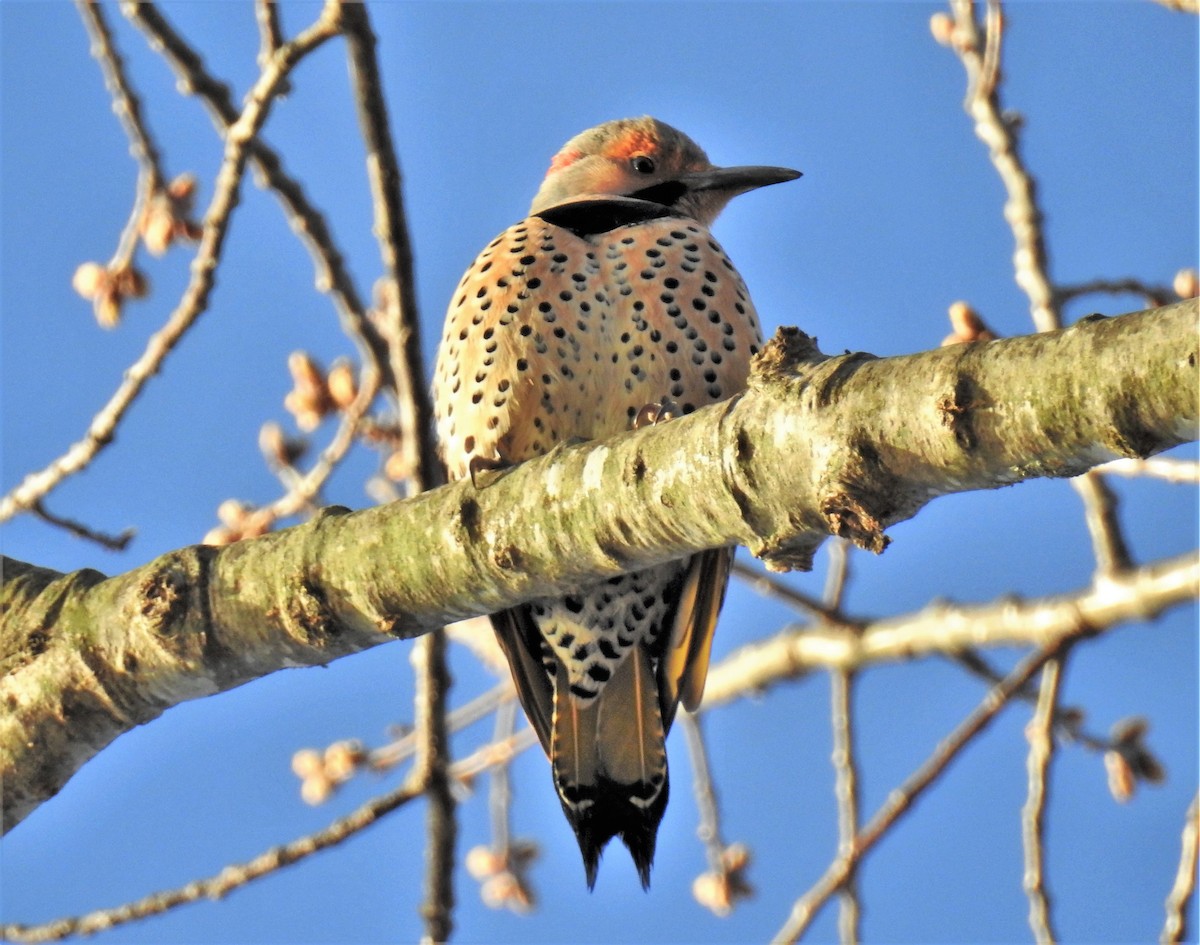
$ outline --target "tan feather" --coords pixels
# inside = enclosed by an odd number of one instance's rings
[[[647,652],[643,646],[633,648],[613,675],[599,699],[598,736],[601,769],[608,779],[622,785],[641,785],[642,789],[635,792],[636,803],[651,800],[656,793],[665,769],[664,730],[661,717],[656,684]]]

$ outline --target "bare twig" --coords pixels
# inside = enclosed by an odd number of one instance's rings
[[[1035,940],[1041,945],[1054,942],[1056,938],[1053,930],[1050,896],[1046,886],[1044,870],[1044,833],[1049,771],[1054,749],[1053,733],[1064,660],[1064,655],[1048,660],[1042,671],[1041,686],[1035,714],[1026,731],[1030,747],[1027,760],[1028,778],[1027,800],[1022,812],[1022,834],[1024,849],[1024,874],[1023,885],[1029,900],[1029,921]]]
[[[389,342],[402,442],[415,453],[412,468],[413,489],[418,492],[442,484],[446,479],[433,442],[433,411],[423,366],[419,322],[415,298],[412,255],[403,202],[401,174],[392,141],[375,48],[376,42],[364,4],[339,3],[360,125],[367,153],[367,166],[375,217],[375,232],[380,248],[384,270],[382,325]],[[428,941],[445,942],[452,930],[454,847],[456,834],[455,801],[445,777],[449,754],[446,726],[446,695],[451,682],[445,660],[446,640],[444,630],[436,630],[419,642],[417,727],[420,744],[417,763],[429,797],[429,831],[425,899],[422,909]]]
[[[445,658],[446,639],[444,629],[426,634],[414,647],[412,659],[416,670],[415,717],[417,752],[413,776],[421,785],[429,800],[428,823],[429,835],[426,858],[425,900],[420,910],[427,926],[423,941],[441,943],[448,940],[453,927],[452,915],[454,904],[453,875],[457,829],[454,798],[448,777],[449,741],[446,720],[447,695],[451,682]]]
[[[1171,945],[1184,941],[1187,936],[1187,910],[1196,887],[1198,847],[1198,837],[1200,833],[1200,794],[1194,796],[1188,808],[1182,833],[1180,859],[1174,883],[1165,903],[1166,918],[1160,938],[1161,945]]]
[[[1039,332],[1061,328],[1060,294],[1049,277],[1049,263],[1043,229],[1044,216],[1038,202],[1036,181],[1021,159],[1017,138],[1018,118],[1004,111],[1000,99],[1000,67],[1003,19],[998,0],[987,0],[987,31],[981,37],[973,0],[951,0],[956,40],[950,44],[962,62],[968,78],[968,91],[963,107],[975,122],[975,133],[984,144],[1008,195],[1003,213],[1012,230],[1014,239],[1013,265],[1016,282],[1029,298],[1032,321]],[[1131,560],[1115,511],[1116,500],[1104,481],[1090,472],[1071,481],[1082,498],[1100,575],[1112,575],[1130,566]]]
[[[65,918],[37,926],[10,925],[0,926],[0,939],[19,942],[41,942],[61,939],[69,936],[90,934],[168,911],[178,906],[204,899],[218,899],[251,882],[344,841],[386,815],[420,796],[420,787],[409,782],[386,794],[376,797],[348,815],[334,821],[324,829],[281,846],[274,847],[243,863],[227,866],[215,875],[172,890],[158,892],[116,908],[100,910],[77,917]]]
[[[375,55],[376,40],[363,4],[347,3],[341,7],[360,124],[367,152],[367,165],[375,217],[375,233],[380,246],[386,290],[380,294],[385,307],[382,315],[384,331],[391,343],[391,366],[396,385],[398,418],[404,442],[414,450],[415,491],[431,488],[444,482],[433,439],[433,410],[423,368],[420,326],[416,303],[412,253],[403,203],[402,178],[391,137],[378,64]]]
[[[720,810],[717,794],[712,777],[705,738],[698,718],[691,713],[681,712],[679,718],[679,723],[685,735],[690,760],[693,771],[693,786],[699,817],[696,833],[705,847],[707,860],[713,870],[721,869],[721,855],[725,847],[720,825]]]
[[[799,610],[813,615],[834,626],[841,627],[851,626],[852,621],[836,607],[831,607],[819,600],[792,587],[787,583],[765,572],[760,568],[735,559],[732,572],[744,580],[755,591],[764,596],[775,598]]]
[[[93,542],[111,551],[123,551],[136,533],[134,528],[127,528],[118,535],[110,535],[93,529],[73,519],[62,517],[50,512],[40,499],[30,509],[37,517],[50,524],[63,529],[76,536]]]
[[[508,679],[477,695],[450,713],[447,720],[447,727],[450,732],[458,732],[491,714],[503,712],[506,706],[513,702],[515,691],[512,682]],[[418,744],[417,732],[411,731],[391,743],[370,751],[368,761],[369,767],[376,772],[389,770],[416,753]]]
[[[221,898],[238,888],[340,843],[369,827],[384,816],[421,796],[424,786],[416,779],[410,778],[394,790],[372,799],[354,811],[317,832],[268,850],[244,863],[225,867],[220,873],[173,890],[159,892],[125,905],[35,926],[16,924],[0,925],[0,940],[19,942],[41,942],[61,939],[68,936],[90,934],[168,911],[175,907],[200,900]],[[534,743],[532,730],[522,729],[505,742],[486,744],[450,767],[450,778],[466,783],[491,767],[509,762],[513,756]]]
[[[166,182],[159,151],[144,122],[139,98],[126,78],[123,61],[115,46],[103,11],[99,4],[85,0],[76,0],[76,6],[92,41],[91,52],[101,66],[106,86],[113,99],[113,110],[123,126],[130,141],[130,150],[145,177],[144,189],[149,192],[157,191]]]
[[[1071,480],[1071,485],[1083,499],[1086,524],[1091,538],[1096,561],[1097,574],[1101,576],[1112,576],[1131,568],[1132,561],[1117,513],[1118,499],[1101,476],[1092,471]]]
[[[1091,751],[1102,753],[1112,750],[1116,747],[1116,740],[1110,737],[1102,737],[1088,732],[1082,728],[1083,710],[1073,707],[1056,706],[1054,714],[1055,735],[1063,741],[1078,744]],[[1004,674],[994,669],[979,651],[972,649],[950,655],[950,659],[994,686],[1004,678]],[[1015,697],[1034,705],[1038,703],[1040,692],[1027,685]]]
[[[692,892],[697,901],[718,916],[728,916],[738,901],[752,895],[753,891],[745,876],[750,860],[750,851],[741,843],[727,844],[722,834],[720,804],[713,777],[705,738],[700,718],[689,711],[679,715],[679,723],[684,732],[693,773],[693,787],[699,815],[696,834],[704,845],[709,869],[693,880]]]
[[[508,856],[511,845],[511,791],[510,764],[497,764],[491,771],[489,789],[489,810],[493,835],[493,847],[499,853]],[[516,717],[516,703],[511,697],[502,701],[496,710],[495,717],[493,741],[497,743],[504,742],[511,738],[515,729]]]
[[[1101,474],[1113,474],[1128,477],[1147,476],[1161,479],[1167,482],[1177,484],[1200,484],[1200,462],[1162,457],[1152,457],[1145,459],[1118,459],[1097,467],[1095,471]]]
[[[322,214],[309,200],[300,182],[288,174],[277,152],[257,137],[247,144],[251,160],[264,181],[276,194],[289,220],[292,229],[307,249],[315,267],[317,290],[330,294],[347,335],[360,344],[365,360],[377,364],[386,385],[393,386],[388,344],[368,318],[360,295]],[[228,87],[206,72],[202,59],[151,3],[123,2],[122,11],[143,33],[152,47],[160,52],[179,77],[181,91],[199,97],[207,107],[216,128],[223,136],[239,115]]]
[[[282,80],[300,60],[336,34],[336,18],[327,6],[318,20],[294,41],[281,47],[250,92],[240,117],[228,130],[224,159],[215,183],[214,195],[205,214],[203,231],[185,293],[163,327],[152,336],[143,354],[125,371],[121,383],[106,405],[96,414],[83,437],[42,470],[29,474],[0,501],[0,522],[30,508],[66,478],[85,468],[113,438],[117,427],[150,378],[160,371],[163,361],[206,308],[247,160],[249,144],[265,122]]]
[[[1061,643],[1037,650],[1027,657],[941,742],[927,760],[902,784],[890,793],[882,807],[856,837],[850,849],[837,857],[824,874],[795,904],[789,917],[773,939],[775,943],[794,943],[804,932],[824,903],[845,884],[857,865],[958,755],[995,717],[1009,702],[1014,694],[1049,660],[1058,654]]]
[[[277,3],[273,0],[255,0],[255,12],[260,34],[260,51],[258,57],[258,63],[261,69],[270,58],[284,41],[282,29],[279,18]]]
[[[860,634],[852,635],[830,627],[787,629],[776,636],[742,647],[713,667],[707,680],[702,712],[784,681],[798,679],[815,670],[834,667],[853,668],[885,661],[914,659],[932,653],[955,653],[977,645],[1047,645],[1072,634],[1081,616],[1097,634],[1125,620],[1148,619],[1171,606],[1195,599],[1200,592],[1200,562],[1194,552],[1146,565],[1072,593],[1025,600],[1010,598],[983,605],[965,606],[937,602],[918,612],[868,623]]]
[[[1156,286],[1136,278],[1114,279],[1104,279],[1098,278],[1087,282],[1069,285],[1060,285],[1055,288],[1056,303],[1060,306],[1067,302],[1087,295],[1100,294],[1131,294],[1140,296],[1149,307],[1157,307],[1169,304],[1177,297],[1169,286]]]
[[[850,853],[859,828],[859,799],[857,765],[854,748],[853,698],[854,673],[852,669],[836,668],[831,671],[831,719],[833,742],[832,761],[835,773],[835,795],[838,813],[838,855]],[[861,913],[855,874],[851,871],[839,893],[839,938],[843,945],[852,945],[861,939]],[[839,609],[849,574],[849,542],[838,538],[829,547],[830,562],[823,596],[825,605],[834,609]],[[844,633],[856,633],[856,628],[844,628]]]

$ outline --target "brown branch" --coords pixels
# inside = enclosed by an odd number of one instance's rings
[[[1192,800],[1186,813],[1181,839],[1180,859],[1174,883],[1166,900],[1166,918],[1160,938],[1161,945],[1172,945],[1183,941],[1188,937],[1187,912],[1196,888],[1198,851],[1200,832],[1200,795],[1195,795]]]
[[[364,362],[375,365],[386,385],[393,385],[387,342],[367,317],[365,307],[322,213],[310,202],[302,185],[286,171],[278,153],[258,137],[247,142],[251,162],[266,184],[276,194],[294,232],[308,251],[315,268],[317,290],[330,294],[346,334],[358,343],[363,352]],[[179,78],[179,86],[184,93],[195,95],[204,103],[218,132],[224,136],[239,115],[228,86],[208,74],[200,56],[173,28],[153,4],[142,2],[122,2],[122,10],[129,20],[143,32],[152,48],[160,52]]]
[[[795,904],[786,922],[772,940],[776,945],[798,941],[823,904],[846,883],[861,860],[886,834],[967,745],[984,730],[1018,690],[1048,661],[1059,653],[1061,642],[1052,646],[1041,648],[1025,658],[937,747],[927,760],[890,794],[881,808],[856,837],[850,850],[838,856],[825,873]],[[1078,625],[1074,635],[1087,632],[1087,627]]]
[[[274,847],[243,863],[227,866],[215,875],[172,890],[155,893],[124,905],[34,926],[11,924],[0,925],[0,941],[39,942],[58,940],[73,935],[87,935],[168,911],[179,906],[204,899],[220,899],[239,888],[346,840],[372,825],[385,816],[421,796],[424,788],[418,780],[411,778],[392,791],[373,798],[349,814],[334,821],[325,828],[281,846]],[[485,745],[451,767],[449,776],[458,781],[471,781],[482,771],[503,764],[533,743],[532,732],[522,731],[505,742]]]
[[[820,669],[839,668],[851,669],[883,662],[914,659],[934,653],[952,654],[970,647],[985,645],[1050,645],[1071,635],[1081,618],[1099,633],[1124,621],[1149,619],[1169,607],[1195,599],[1200,593],[1200,562],[1194,552],[1144,566],[1111,579],[1104,579],[1076,592],[1026,600],[1007,598],[993,603],[970,606],[935,603],[917,613],[879,620],[867,625],[858,636],[833,628],[787,630],[773,637],[742,647],[714,666],[709,675],[702,710],[708,710]]]
[[[151,378],[160,371],[166,357],[205,310],[240,187],[248,153],[248,145],[265,122],[282,80],[303,58],[336,34],[335,21],[328,6],[316,23],[293,41],[281,47],[252,89],[240,117],[228,130],[224,158],[215,182],[214,195],[205,214],[203,232],[185,293],[163,327],[152,336],[144,352],[124,373],[118,389],[91,422],[83,438],[40,471],[29,474],[0,501],[0,522],[28,509],[68,477],[87,467],[101,450],[113,440],[118,425]]]
[[[694,898],[720,918],[729,915],[738,901],[753,895],[753,890],[744,877],[750,862],[749,850],[741,843],[727,844],[722,834],[720,803],[713,776],[701,719],[689,711],[679,715],[679,724],[684,733],[693,774],[693,789],[699,815],[696,834],[704,846],[709,869],[695,879],[692,888]]]
[[[1118,475],[1128,477],[1147,476],[1161,479],[1167,482],[1177,484],[1200,484],[1200,462],[1162,457],[1153,457],[1145,459],[1126,458],[1115,460],[1097,467],[1096,472],[1107,475]]]
[[[277,50],[285,42],[279,18],[278,3],[274,0],[255,0],[255,13],[260,35],[260,49],[257,60],[260,68],[264,67]]]
[[[51,513],[39,499],[31,508],[34,515],[47,523],[63,529],[73,535],[95,543],[110,551],[123,551],[136,533],[134,528],[127,528],[118,535],[112,535],[95,530],[78,521]]]
[[[955,22],[949,43],[962,62],[969,82],[964,108],[975,123],[976,136],[987,146],[990,158],[1008,194],[1003,213],[1012,230],[1014,241],[1013,261],[1015,280],[1029,298],[1032,321],[1040,332],[1061,328],[1060,294],[1051,281],[1043,228],[1044,215],[1038,202],[1036,181],[1021,159],[1017,135],[1018,121],[1005,111],[1000,99],[1001,41],[1004,20],[998,0],[987,0],[987,29],[981,37],[973,0],[950,0]],[[1112,575],[1130,566],[1131,558],[1116,513],[1116,498],[1106,484],[1096,475],[1086,474],[1071,483],[1083,500],[1087,524],[1092,540],[1099,574]]]
[[[380,246],[386,289],[381,295],[384,304],[383,327],[391,346],[391,365],[396,385],[398,416],[404,441],[414,450],[415,491],[431,488],[445,481],[433,438],[433,409],[423,367],[420,324],[416,302],[412,254],[403,201],[402,178],[388,124],[388,116],[375,49],[377,40],[370,26],[365,5],[351,2],[341,6],[360,125],[367,152],[367,167],[375,216],[375,233]]]
[[[158,148],[146,127],[142,112],[140,99],[126,77],[123,60],[116,48],[103,11],[99,4],[88,0],[76,0],[76,5],[91,40],[91,53],[100,65],[106,85],[113,99],[113,109],[129,139],[131,152],[146,179],[144,189],[148,192],[158,191],[166,181]]]
[[[448,940],[453,929],[455,845],[457,837],[456,803],[448,777],[450,750],[446,719],[446,707],[451,681],[446,660],[446,638],[444,630],[438,629],[422,638],[414,648],[412,658],[416,672],[415,723],[418,742],[414,777],[418,779],[429,801],[427,820],[429,834],[426,852],[425,898],[420,911],[427,925],[423,941],[442,943]]]
[[[850,627],[853,621],[838,610],[770,575],[756,566],[736,559],[733,565],[733,573],[745,581],[751,589],[763,596],[779,600],[798,610],[820,618],[832,626]]]
[[[1025,731],[1030,745],[1027,761],[1028,781],[1027,799],[1022,812],[1022,835],[1024,851],[1024,872],[1023,885],[1029,900],[1029,920],[1035,941],[1042,945],[1057,941],[1052,924],[1051,903],[1045,880],[1044,863],[1044,834],[1049,772],[1054,750],[1053,732],[1066,651],[1061,655],[1047,661],[1042,671],[1041,687],[1035,714]]]
[[[1060,306],[1065,303],[1083,296],[1095,294],[1130,294],[1140,296],[1148,307],[1154,307],[1166,305],[1175,300],[1176,296],[1170,287],[1153,285],[1142,280],[1133,278],[1115,279],[1105,279],[1099,278],[1082,283],[1055,286],[1055,303]]]
[[[438,459],[433,436],[433,409],[423,367],[419,318],[416,304],[412,253],[403,201],[401,174],[389,128],[387,109],[375,50],[376,42],[364,3],[341,3],[341,12],[360,127],[367,153],[367,169],[384,272],[381,321],[388,338],[402,447],[415,452],[411,468],[412,487],[416,493],[445,483],[445,471]],[[421,911],[426,921],[426,941],[445,942],[452,931],[454,848],[457,831],[455,801],[446,777],[449,749],[446,725],[446,701],[450,684],[444,630],[437,629],[419,642],[413,656],[417,663],[417,727],[420,743],[417,763],[429,796],[429,829],[425,897]]]

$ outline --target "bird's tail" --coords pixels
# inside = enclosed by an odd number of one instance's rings
[[[555,783],[565,813],[573,828],[581,850],[589,888],[594,886],[600,856],[608,841],[618,835],[631,854],[644,888],[648,889],[658,827],[666,807],[669,790],[664,728],[661,714],[657,683],[647,651],[641,646],[633,647],[598,696],[585,702],[570,692],[565,668],[560,665],[556,677],[551,758]]]

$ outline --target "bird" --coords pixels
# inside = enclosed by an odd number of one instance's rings
[[[648,116],[604,122],[573,137],[554,155],[527,215],[487,244],[464,274],[450,301],[435,367],[433,390],[439,447],[451,480],[520,463],[564,443],[601,438],[722,401],[745,388],[752,358],[763,343],[757,315],[743,280],[708,228],[730,199],[749,190],[798,178],[800,172],[776,166],[717,167],[691,138],[662,121]],[[657,832],[670,795],[665,740],[679,705],[693,711],[702,696],[714,628],[728,582],[733,548],[718,548],[492,614],[492,626],[510,667],[521,704],[551,763],[554,787],[581,851],[588,889],[594,889],[601,852],[615,836],[627,846],[644,889],[649,889]]]

